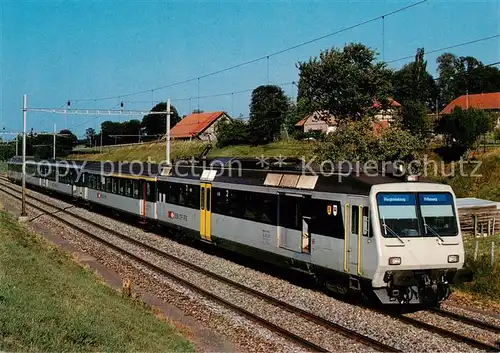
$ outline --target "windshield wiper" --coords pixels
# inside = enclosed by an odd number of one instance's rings
[[[405,244],[401,237],[391,228],[386,224],[385,219],[384,217],[383,219],[383,223],[385,235],[387,235],[387,231],[388,229],[391,233],[393,235],[403,244]]]
[[[425,217],[423,217],[424,223],[424,227],[427,231],[428,228],[434,235],[440,239],[440,241],[444,243],[444,239],[439,235],[437,231],[427,224],[425,220]],[[427,236],[427,232],[426,230],[426,234]]]

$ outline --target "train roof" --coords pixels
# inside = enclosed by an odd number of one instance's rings
[[[127,162],[60,160],[47,162],[53,165],[62,166],[69,165],[91,173],[102,173],[127,176],[154,178],[160,181],[166,181],[174,179],[185,179],[236,184],[276,187],[291,189],[301,189],[318,191],[361,194],[368,194],[373,185],[405,182],[404,176],[394,165],[390,163],[367,166],[357,163],[348,162],[325,165],[310,163],[306,163],[302,160],[289,158],[247,158],[221,157],[181,163],[175,163],[172,167],[152,163],[136,162]],[[10,161],[16,163],[22,162],[22,158],[16,157]],[[31,162],[42,162],[30,157]]]

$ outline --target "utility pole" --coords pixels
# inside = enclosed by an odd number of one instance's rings
[[[170,99],[168,99],[167,102],[166,122],[166,158],[167,166],[171,166],[170,155],[170,113],[171,115],[170,108]]]
[[[53,160],[57,159],[56,158],[56,124],[54,124],[53,139]]]
[[[23,159],[22,170],[22,209],[21,214],[20,221],[24,221],[27,220],[26,205],[26,148],[26,130],[27,108],[27,96],[25,93],[23,96],[23,141],[22,150],[23,156],[22,161]]]

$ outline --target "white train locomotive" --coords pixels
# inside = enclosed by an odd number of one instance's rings
[[[471,272],[464,268],[464,251],[453,191],[448,185],[405,181],[395,176],[363,171],[333,170],[329,176],[299,171],[294,168],[263,169],[256,166],[256,160],[216,159],[210,168],[201,165],[166,168],[150,164],[139,164],[66,161],[38,162],[30,159],[26,166],[28,185],[56,192],[136,216],[145,221],[177,228],[178,232],[254,258],[310,273],[331,290],[344,293],[350,292],[374,295],[384,304],[436,304],[450,296],[450,284],[471,280]],[[22,161],[13,158],[8,165],[8,177],[15,182],[21,181]]]

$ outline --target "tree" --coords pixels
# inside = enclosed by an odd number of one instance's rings
[[[234,119],[232,120],[225,120],[218,122],[216,126],[217,142],[217,147],[221,148],[230,145],[235,145],[250,144],[249,129],[248,123],[240,119]]]
[[[194,114],[197,114],[205,112],[204,111],[200,109],[195,109],[191,112]]]
[[[90,147],[92,147],[94,138],[95,138],[96,134],[95,130],[92,128],[87,128],[85,132],[85,135],[90,145]]]
[[[486,67],[482,62],[471,56],[458,57],[451,53],[445,53],[436,58],[437,66],[437,70],[439,74],[438,85],[440,93],[440,109],[456,98],[467,93],[472,94],[496,92],[500,90],[500,70],[495,67]]]
[[[421,101],[406,100],[401,109],[397,120],[400,124],[402,128],[408,131],[414,135],[425,140],[429,138],[433,130],[433,122],[429,117],[427,113],[427,109],[425,105]]]
[[[77,136],[73,134],[70,130],[64,129],[59,132],[60,136],[56,136],[56,152],[57,156],[64,156],[68,155],[77,144],[78,140]],[[52,136],[48,135],[42,135],[49,140],[47,145],[51,146],[53,142],[52,141]],[[51,151],[50,156],[53,155]]]
[[[490,114],[480,109],[471,108],[464,110],[460,107],[456,107],[451,114],[447,114],[442,116],[437,127],[437,132],[444,134],[449,146],[456,146],[466,151],[470,150],[476,147],[480,137],[493,129],[495,121],[494,117]]]
[[[388,94],[391,88],[390,72],[382,62],[374,63],[376,52],[361,44],[353,43],[345,46],[343,50],[335,48],[320,53],[319,57],[312,58],[307,62],[298,63],[299,74],[298,95],[299,105],[305,109],[302,113],[309,113],[326,110],[330,114],[336,117],[339,121],[346,120],[359,120],[370,112],[375,100],[379,100],[386,107],[388,103]]]
[[[278,86],[270,85],[262,85],[253,90],[250,107],[250,113],[249,126],[252,142],[256,144],[260,144],[269,143],[273,141],[279,136],[284,124],[286,116],[289,110],[289,100],[282,89]]]
[[[151,112],[166,112],[163,114],[149,114],[143,117],[141,127],[145,128],[146,135],[158,135],[166,133],[166,116],[167,102],[161,102],[154,106],[151,110]],[[175,126],[181,119],[175,107],[171,104],[171,113],[170,117],[171,121],[170,124],[171,128]]]
[[[401,103],[404,108],[410,101],[413,105],[420,103],[424,105],[424,107],[431,111],[435,110],[436,101],[438,94],[437,86],[431,74],[427,73],[427,63],[424,59],[424,48],[418,48],[415,58],[415,61],[405,65],[399,70],[394,73],[392,78],[393,94],[393,98],[397,101]]]

